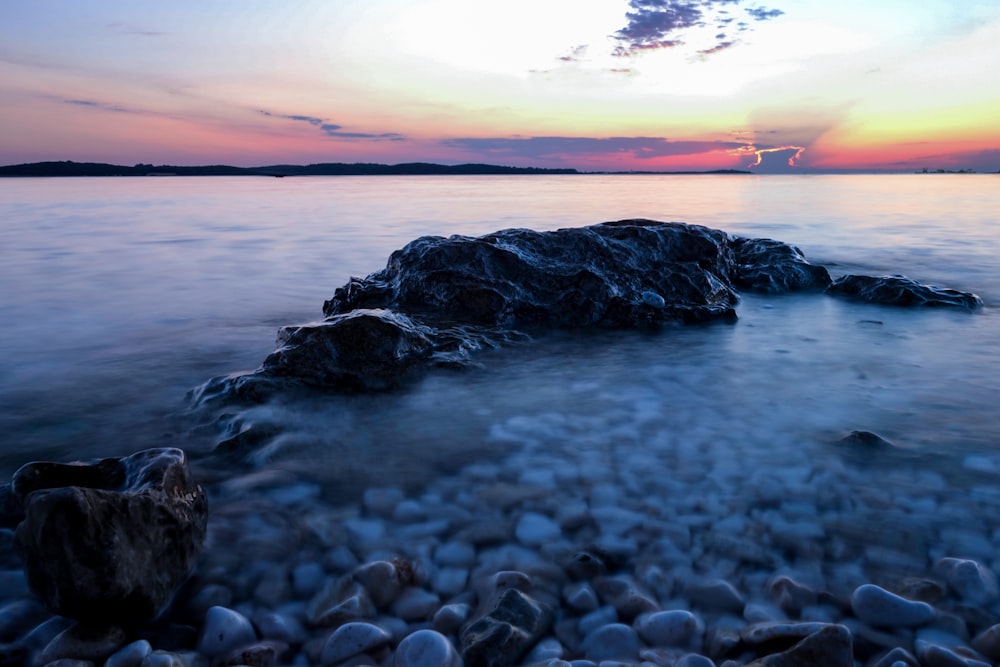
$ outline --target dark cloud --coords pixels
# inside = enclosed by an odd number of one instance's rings
[[[124,107],[95,100],[79,99],[62,99],[61,102],[66,104],[119,113],[132,113],[132,111]]]
[[[612,35],[619,43],[613,51],[613,55],[621,57],[633,56],[645,51],[679,46],[685,43],[689,32],[694,29],[713,28],[720,31],[734,20],[726,6],[739,6],[745,0],[629,0],[630,9],[626,14],[627,25]],[[743,9],[748,15],[758,21],[773,19],[784,14],[782,10],[756,6]],[[714,54],[734,44],[722,34],[715,37],[720,42],[715,46],[700,50],[701,55]],[[741,22],[736,25],[743,31],[749,29],[749,23]]]
[[[257,110],[262,115],[268,117],[307,123],[317,128],[327,136],[332,137],[350,139],[360,139],[384,141],[406,141],[406,136],[396,133],[380,133],[376,134],[344,131],[343,125],[326,122],[321,118],[298,114],[277,114],[264,110]]]
[[[640,159],[682,155],[694,155],[713,151],[745,149],[747,143],[732,141],[699,141],[695,140],[673,141],[663,137],[612,137],[606,138],[543,136],[539,137],[495,138],[460,138],[444,141],[447,146],[495,157],[541,159],[570,156],[623,154]]]
[[[747,8],[746,11],[753,19],[760,21],[768,20],[776,18],[784,14],[785,12],[779,9],[768,9],[761,7],[756,7],[752,8]]]

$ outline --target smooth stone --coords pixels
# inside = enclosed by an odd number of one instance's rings
[[[920,667],[918,660],[908,651],[901,647],[897,647],[890,650],[884,655],[871,665],[871,667]]]
[[[855,615],[861,620],[871,625],[881,627],[907,627],[923,625],[932,621],[935,617],[935,609],[926,603],[908,600],[873,584],[865,584],[856,588],[851,598],[851,607]]]
[[[124,646],[111,655],[105,662],[104,667],[140,667],[144,658],[152,652],[152,646],[146,639],[140,639]]]
[[[172,652],[159,650],[154,650],[142,660],[141,667],[188,667],[184,660],[177,654]]]
[[[262,638],[282,641],[291,644],[300,644],[307,640],[307,634],[301,623],[296,617],[286,614],[265,609],[256,609],[250,619]]]
[[[288,651],[288,645],[279,641],[269,640],[255,643],[235,649],[219,660],[214,661],[217,667],[243,666],[250,667],[274,667],[280,657]]]
[[[45,667],[95,667],[95,662],[88,660],[84,660],[68,658],[60,658],[62,659],[55,660],[46,664]]]
[[[357,567],[354,573],[354,579],[364,587],[371,597],[372,602],[379,608],[385,607],[392,603],[412,580],[405,572],[401,572],[394,562],[384,561],[374,561]]]
[[[301,599],[310,598],[318,592],[323,586],[326,576],[325,570],[321,564],[312,562],[298,565],[292,571],[292,591],[296,597]]]
[[[94,626],[78,623],[63,631],[51,640],[41,653],[41,660],[46,663],[65,658],[103,662],[126,643],[126,631],[118,626]]]
[[[980,632],[977,636],[973,638],[971,643],[972,647],[985,656],[995,661],[1000,662],[1000,624],[996,624]]]
[[[689,653],[684,655],[674,663],[673,667],[716,667],[714,662],[708,657],[698,654]]]
[[[923,667],[993,667],[989,663],[960,655],[954,651],[945,647],[917,639],[915,643],[915,654]]]
[[[745,605],[744,599],[729,582],[719,579],[689,586],[685,591],[693,605],[709,610],[720,611],[726,611],[741,614]]]
[[[367,592],[362,591],[350,596],[341,602],[318,614],[311,619],[314,624],[321,626],[336,626],[349,621],[373,618],[377,611]]]
[[[470,605],[465,603],[455,603],[442,606],[434,615],[431,622],[432,629],[447,635],[456,633],[468,619],[472,610]]]
[[[617,612],[613,606],[603,606],[581,617],[578,622],[577,627],[579,633],[585,636],[602,626],[618,622],[619,618]]]
[[[579,613],[588,613],[597,609],[600,605],[597,594],[589,583],[585,582],[569,585],[564,591],[564,597],[570,608]]]
[[[467,569],[459,567],[445,567],[438,570],[431,576],[431,584],[434,591],[448,598],[458,595],[464,591],[468,583],[469,573]]]
[[[582,644],[582,648],[586,658],[599,663],[606,660],[614,660],[633,661],[637,659],[640,648],[639,636],[632,627],[619,623],[613,623],[599,627],[585,637]]]
[[[1000,595],[1000,591],[995,574],[977,561],[966,559],[946,557],[938,560],[935,564],[933,570],[938,575],[943,577],[949,588],[961,599],[968,604],[985,607],[996,601]]]
[[[766,622],[762,623],[751,624],[740,630],[740,635],[744,642],[751,644],[762,644],[776,640],[797,641],[836,624],[817,622]]]
[[[686,610],[669,610],[643,615],[636,619],[634,626],[640,638],[650,646],[669,647],[692,647],[696,644],[700,644],[703,627],[699,619],[693,614]]]
[[[322,651],[320,662],[325,667],[329,667],[354,656],[363,653],[388,645],[392,640],[392,635],[381,627],[373,624],[361,622],[350,622],[338,628],[328,639]]]
[[[462,660],[452,644],[445,636],[433,630],[424,629],[418,630],[404,638],[397,647],[393,659],[393,667],[461,667]]]
[[[392,604],[392,613],[402,619],[410,622],[430,619],[440,606],[440,598],[435,594],[420,587],[409,587],[402,592]]]
[[[210,658],[216,658],[227,654],[236,649],[257,642],[256,632],[248,619],[238,612],[228,608],[217,606],[209,609],[206,615],[205,621],[198,644],[198,650]]]
[[[30,598],[26,598],[6,603],[0,607],[0,642],[13,640],[19,638],[25,633],[47,619],[51,617],[51,613],[37,600]]]
[[[369,512],[383,518],[388,518],[392,516],[399,503],[403,501],[405,496],[401,489],[394,487],[375,487],[365,489],[362,498],[362,506]]]
[[[499,593],[507,589],[515,589],[525,593],[530,592],[533,587],[533,582],[531,576],[525,573],[515,570],[504,570],[496,573],[492,579],[493,589],[495,592]]]
[[[439,566],[464,568],[473,565],[476,559],[476,553],[475,548],[470,544],[465,542],[451,541],[442,544],[434,551],[434,560]]]
[[[825,667],[854,667],[852,634],[844,625],[829,625],[806,637],[784,652],[769,655],[749,663],[748,667],[816,667],[821,665]]]
[[[55,616],[44,621],[26,633],[19,641],[20,644],[34,651],[41,651],[46,646],[58,635],[70,627],[74,626],[74,621],[65,617]]]
[[[565,649],[558,639],[551,637],[547,637],[538,642],[532,650],[525,657],[523,662],[527,664],[542,663],[557,659],[561,659],[565,654]]]
[[[540,546],[548,542],[559,539],[562,533],[560,526],[547,516],[534,512],[526,512],[519,520],[515,529],[515,537],[523,544],[530,546]]]

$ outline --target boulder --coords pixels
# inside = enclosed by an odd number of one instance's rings
[[[809,262],[797,247],[772,239],[744,238],[701,226],[637,218],[545,232],[512,228],[481,236],[421,237],[392,253],[385,268],[362,278],[353,277],[323,304],[324,321],[280,329],[277,349],[254,371],[210,380],[191,395],[196,406],[261,403],[278,393],[306,389],[347,393],[395,388],[414,371],[432,366],[468,366],[476,352],[554,329],[611,328],[654,329],[673,324],[735,321],[739,289],[772,294],[801,290],[825,290],[830,294],[899,305],[957,305],[972,309],[982,304],[976,295],[922,285],[906,279],[845,276],[833,282],[826,268]],[[229,432],[236,440],[227,444],[238,450],[268,432]]]
[[[848,274],[838,278],[825,290],[830,294],[875,304],[901,306],[949,306],[970,310],[976,310],[984,306],[981,298],[975,294],[931,285],[922,284],[902,276],[892,276],[874,277]]]
[[[81,463],[34,462],[22,466],[13,476],[10,488],[24,515],[15,532],[15,545],[22,557],[29,587],[55,614],[92,621],[131,624],[155,617],[191,571],[202,548],[207,522],[207,497],[193,478],[182,449],[161,448],[142,451],[129,456]]]

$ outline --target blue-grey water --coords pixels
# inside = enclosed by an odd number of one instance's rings
[[[232,465],[276,467],[336,481],[351,471],[376,476],[381,484],[420,481],[478,458],[488,458],[518,439],[546,438],[546,424],[586,423],[585,446],[605,447],[624,457],[653,430],[696,439],[724,434],[760,465],[780,465],[783,452],[814,447],[817,456],[831,456],[828,443],[852,429],[871,430],[945,467],[965,456],[1000,457],[996,403],[1000,390],[1000,227],[1000,177],[985,175],[773,176],[586,176],[0,179],[0,471],[4,476],[29,459],[102,457],[169,443],[207,454],[216,440],[210,428],[192,431],[184,416],[186,392],[214,376],[255,368],[272,349],[278,326],[320,319],[322,302],[350,277],[380,270],[391,252],[420,235],[481,234],[512,226],[546,230],[632,217],[689,222],[793,243],[833,273],[904,274],[918,280],[976,292],[987,304],[978,314],[941,309],[909,310],[850,303],[821,295],[744,296],[736,325],[669,328],[659,333],[603,332],[586,335],[561,334],[479,357],[480,369],[432,372],[400,392],[261,408],[255,416],[284,424],[289,433]]]

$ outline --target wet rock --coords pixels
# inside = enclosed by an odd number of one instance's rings
[[[949,306],[975,311],[983,306],[981,298],[974,294],[946,288],[922,284],[902,276],[873,277],[854,275],[845,275],[833,281],[827,289],[827,293],[876,304],[902,306]]]
[[[938,560],[934,566],[934,572],[945,579],[948,586],[960,599],[969,604],[985,607],[995,601],[1000,595],[1000,588],[994,573],[977,561],[966,559],[947,557]]]
[[[830,285],[831,279],[827,269],[821,266],[810,264],[797,247],[769,239],[736,238],[732,242],[736,264],[733,279],[736,285],[756,292],[777,293],[806,289],[823,289]]]
[[[274,667],[284,653],[288,651],[288,646],[282,642],[274,640],[257,642],[236,648],[220,658],[213,661],[213,667],[234,667],[238,666],[255,667]]]
[[[152,646],[146,639],[140,639],[124,646],[111,655],[105,662],[105,667],[140,667],[143,661],[152,651]]]
[[[547,606],[515,588],[507,588],[500,593],[495,603],[487,614],[467,626],[461,636],[461,655],[467,667],[495,667],[514,664],[534,645],[547,630],[552,620],[552,612]]]
[[[374,624],[359,622],[352,622],[342,626],[335,631],[327,641],[322,651],[321,664],[325,666],[334,665],[362,653],[366,653],[388,645],[392,640],[392,635],[382,628]]]
[[[191,571],[203,545],[207,520],[207,497],[190,473],[184,452],[175,448],[149,449],[127,457],[72,464],[37,462],[24,465],[12,478],[12,489],[24,508],[25,517],[16,530],[15,544],[23,556],[28,583],[32,591],[56,614],[78,618],[133,623],[156,616]]]
[[[127,634],[120,626],[112,626],[92,625],[77,623],[53,638],[41,653],[41,661],[45,664],[64,658],[68,658],[93,661],[97,663],[103,662],[125,644]]]
[[[741,614],[745,605],[744,599],[729,582],[720,579],[691,584],[686,591],[693,604],[704,609],[733,612]]]
[[[199,651],[210,658],[216,658],[227,654],[234,650],[254,643],[257,639],[256,632],[248,619],[236,611],[223,607],[213,607],[208,610],[198,646]]]
[[[662,647],[695,647],[701,644],[703,629],[701,621],[691,612],[684,610],[669,610],[639,616],[634,625],[641,639],[651,646]]]
[[[635,661],[640,649],[640,642],[638,634],[632,627],[619,623],[614,623],[598,627],[584,639],[583,647],[586,658],[598,663],[608,660]]]
[[[439,633],[432,630],[425,629],[416,631],[402,640],[393,654],[393,667],[462,667],[462,660],[449,640]],[[466,667],[474,667],[478,664],[493,664],[466,662]]]
[[[912,601],[892,593],[874,584],[865,584],[855,590],[851,599],[851,607],[857,617],[866,623],[879,627],[906,627],[923,625],[933,620],[935,616],[934,608],[924,602]]]
[[[853,667],[854,663],[851,632],[843,625],[829,625],[806,637],[789,649],[783,652],[766,656],[749,664],[748,667],[814,667],[820,665],[827,667]]]

